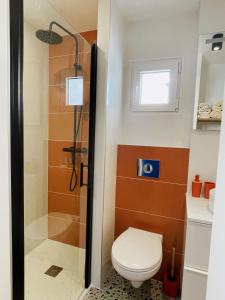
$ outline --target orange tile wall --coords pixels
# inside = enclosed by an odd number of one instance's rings
[[[115,238],[129,227],[133,227],[161,234],[163,235],[163,259],[162,266],[159,272],[156,276],[157,279],[163,280],[163,273],[170,267],[171,255],[171,248],[176,247],[176,271],[180,273],[184,252],[183,245],[184,229],[185,207],[185,195],[187,188],[188,162],[189,160],[189,149],[183,148],[171,148],[118,145],[118,151],[117,174],[116,201],[115,226]],[[150,159],[156,159],[160,160],[160,179],[146,179],[142,177],[137,177],[137,172],[136,168],[137,162],[137,158]]]
[[[68,76],[74,76],[74,70],[73,66],[75,58],[74,53],[74,41],[69,36],[65,36],[62,44],[58,45],[51,45],[49,48],[49,129],[48,154],[48,210],[49,214],[54,213],[60,213],[60,219],[70,215],[72,221],[71,225],[62,233],[54,237],[49,236],[49,238],[71,245],[81,247],[85,247],[86,231],[86,187],[79,188],[79,182],[74,192],[69,192],[69,186],[72,167],[69,161],[71,155],[62,151],[62,148],[73,146],[73,123],[74,117],[73,112],[73,108],[65,105],[65,78]],[[79,44],[79,53],[80,63],[83,68],[84,82],[84,111],[80,131],[78,138],[78,147],[88,147],[89,115],[90,74],[90,47],[78,34]],[[79,166],[81,161],[87,164],[87,155],[77,155],[77,171],[79,179]],[[93,33],[87,35],[91,44],[91,38],[96,39]],[[51,230],[51,218],[49,224],[49,233]]]
[[[93,43],[97,41],[97,30],[91,30],[93,31],[82,32],[80,33],[83,38],[91,45]]]

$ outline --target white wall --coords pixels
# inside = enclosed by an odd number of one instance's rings
[[[119,143],[126,144],[146,145],[157,146],[180,147],[189,147],[190,141],[190,134],[192,123],[194,93],[195,73],[197,49],[198,29],[198,15],[197,14],[183,16],[175,15],[169,18],[160,18],[160,16],[151,20],[135,23],[129,23],[126,29],[126,33],[124,38],[126,47],[125,52],[126,63],[125,78],[125,85],[123,117],[123,134]],[[180,109],[179,113],[154,113],[130,112],[130,106],[131,78],[131,61],[136,60],[140,60],[164,58],[171,58],[173,57],[179,57],[183,59],[182,76],[182,84]]]
[[[122,92],[123,84],[123,24],[122,19],[114,1],[108,0],[99,0],[98,25],[98,77],[97,96],[96,137],[95,160],[95,176],[94,187],[93,238],[92,269],[92,284],[99,287],[104,276],[108,269],[110,262],[111,247],[114,239],[115,195],[115,190],[117,158],[117,147],[121,123]]]
[[[219,157],[217,179],[217,189],[215,205],[213,225],[210,258],[208,282],[207,295],[207,300],[223,300],[225,293],[224,277],[225,263],[224,255],[225,251],[225,241],[223,231],[225,224],[225,217],[224,219],[225,211],[225,191],[224,187],[225,175],[225,135],[225,112],[223,112],[223,120],[220,133],[217,133],[217,140],[219,140],[218,134],[221,136],[219,153]],[[224,16],[225,8],[225,0],[202,0],[200,19],[200,33],[215,32],[225,30],[225,20]],[[205,152],[204,148],[199,147],[199,155]],[[212,145],[208,152],[208,157],[211,157]],[[218,143],[213,147],[213,151],[218,148]],[[210,138],[208,142],[210,144],[211,140]]]
[[[221,130],[221,137],[219,153],[219,158],[217,178],[217,183],[216,198],[215,203],[213,224],[211,245],[210,258],[209,271],[207,293],[207,300],[224,300],[225,290],[224,280],[225,260],[225,238],[224,234],[225,220],[224,216],[225,214],[225,184],[224,186],[225,178],[225,115],[225,110],[223,113],[223,118]]]
[[[111,1],[110,14],[110,39],[108,57],[107,97],[106,110],[106,146],[105,169],[104,203],[103,218],[103,233],[102,256],[102,261],[103,269],[109,265],[111,261],[111,249],[114,238],[115,208],[116,171],[117,169],[117,147],[119,139],[121,124],[122,97],[123,91],[123,55],[124,51],[123,47],[124,37],[124,26],[122,17],[116,5],[116,1]]]
[[[218,152],[218,148],[220,137],[219,133],[216,131],[204,131],[198,130],[192,132],[190,148],[189,175],[188,173],[189,183],[188,188],[191,193],[191,183],[193,179],[196,174],[200,174],[203,181],[211,181],[215,182],[217,173]]]
[[[9,0],[2,0],[0,3],[1,18],[0,19],[0,26],[2,31],[0,37],[0,68],[1,72],[0,89],[0,162],[0,197],[1,201],[0,214],[0,267],[0,299],[9,300],[11,299],[11,228],[11,210],[10,203],[11,205],[10,178],[10,82],[9,78],[10,74],[9,65],[9,55],[10,51],[9,46]]]
[[[110,14],[110,0],[99,0],[98,7],[98,38],[97,42],[98,48],[98,67],[97,96],[96,119],[96,128],[95,151],[95,159],[94,182],[93,212],[92,249],[92,285],[100,288],[101,283],[102,249],[103,212],[104,192],[105,155],[106,147],[105,148],[106,140],[106,108],[107,86],[108,58]]]
[[[204,131],[199,130],[195,131],[192,131],[191,140],[191,145],[190,150],[191,152],[189,166],[189,184],[195,174],[200,174],[204,180],[216,181],[217,166],[218,160],[218,154],[220,135],[220,131]],[[205,34],[225,30],[225,20],[224,16],[225,8],[225,0],[202,0],[200,9],[199,30],[199,34]],[[189,188],[190,190],[190,183]]]

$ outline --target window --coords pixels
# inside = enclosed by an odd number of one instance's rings
[[[133,62],[132,75],[132,104],[131,106],[133,111],[179,111],[179,91],[181,71],[181,59],[164,59],[162,60],[157,60],[137,62]]]

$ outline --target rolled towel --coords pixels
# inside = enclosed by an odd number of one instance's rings
[[[210,109],[211,107],[211,105],[210,104],[205,102],[201,102],[200,104],[199,102],[199,109]]]
[[[210,117],[210,112],[202,112],[198,114],[198,118],[201,119],[209,119]]]
[[[209,113],[211,112],[211,108],[207,108],[203,109],[204,108],[199,108],[198,111],[200,113],[206,112]]]
[[[210,118],[213,119],[222,119],[222,111],[215,111],[215,110],[210,113]]]
[[[217,104],[212,106],[212,111],[222,111],[222,105],[219,105]]]

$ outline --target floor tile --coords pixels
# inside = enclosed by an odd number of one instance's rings
[[[172,298],[169,298],[163,295],[163,286],[161,282],[153,279],[144,283],[140,289],[136,289],[131,286],[130,282],[126,280],[117,274],[115,270],[112,269],[109,274],[105,282],[102,290],[100,290],[95,288],[91,288],[87,294],[83,299],[86,300],[95,300],[99,299],[114,300],[172,300]]]

